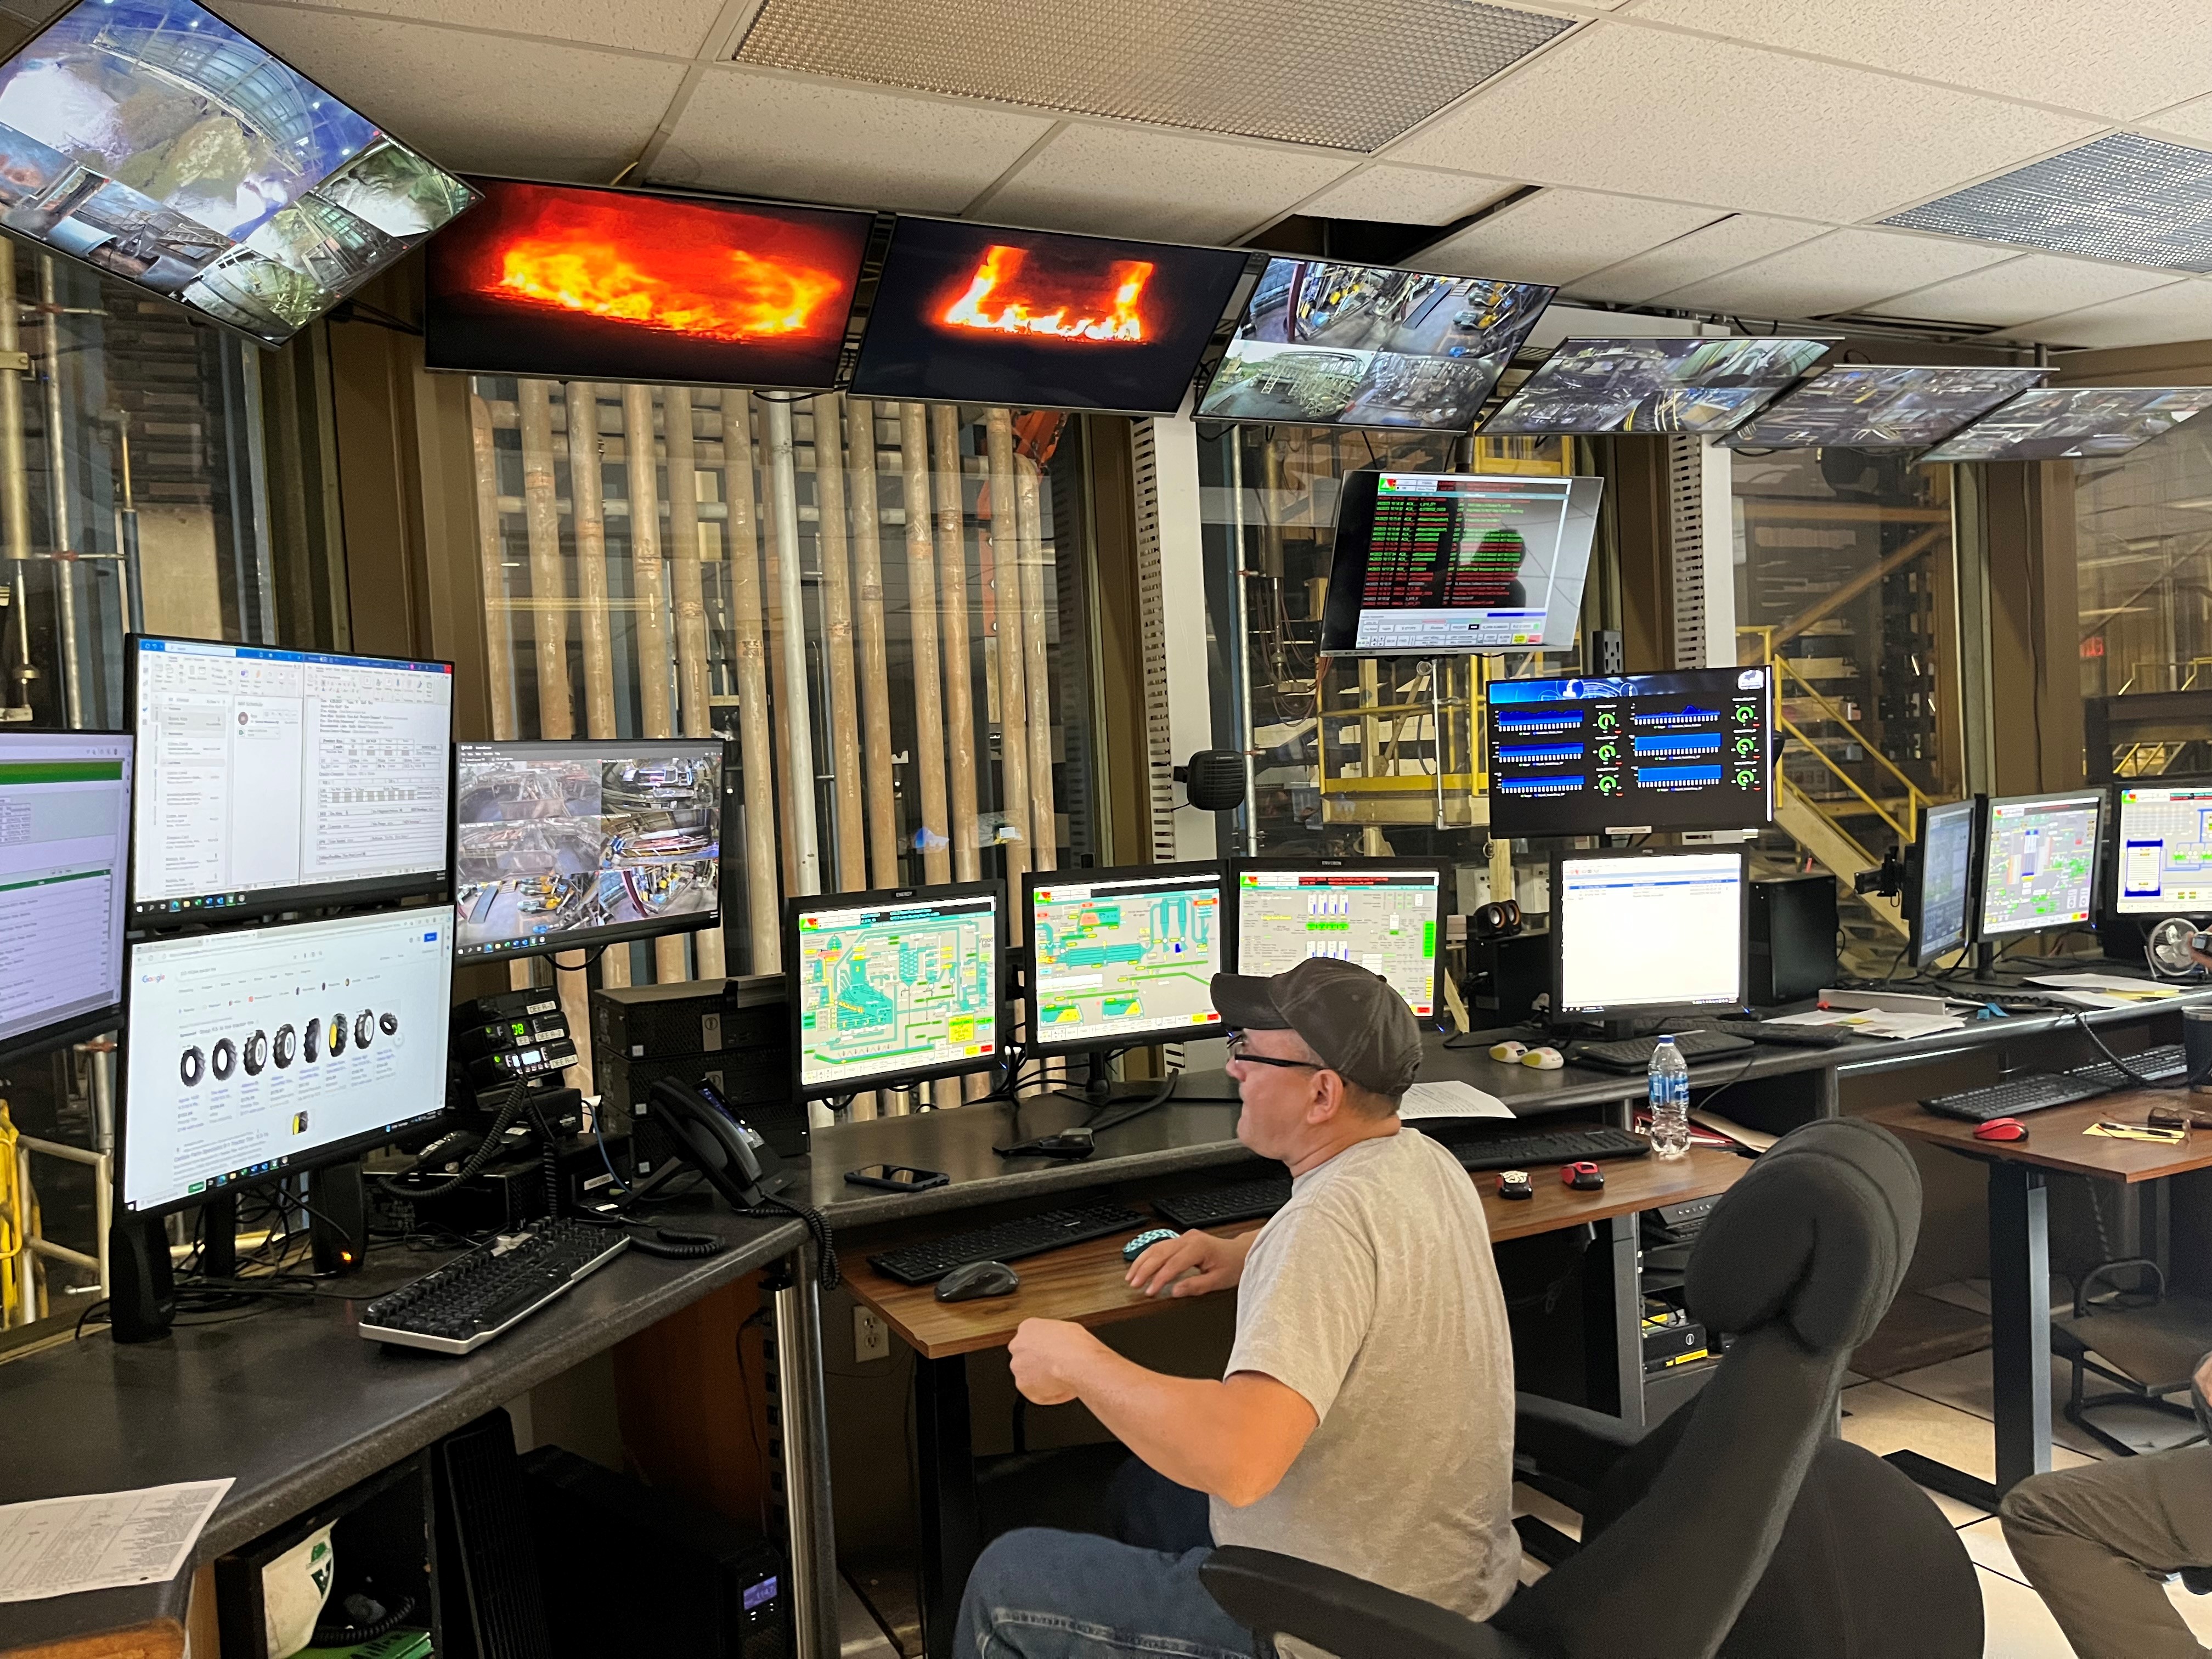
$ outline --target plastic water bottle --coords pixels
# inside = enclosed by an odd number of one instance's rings
[[[1657,1039],[1648,1068],[1647,1093],[1650,1119],[1650,1133],[1655,1153],[1662,1159],[1683,1158],[1690,1147],[1688,1066],[1671,1036],[1662,1036]]]

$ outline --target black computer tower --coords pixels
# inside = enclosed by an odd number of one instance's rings
[[[1551,985],[1551,939],[1548,932],[1528,932],[1492,939],[1468,939],[1466,946],[1467,971],[1462,988],[1471,1027],[1479,1030],[1516,1024],[1529,1018],[1538,998],[1548,995]]]
[[[1810,997],[1834,984],[1838,971],[1838,894],[1835,878],[1825,873],[1753,881],[1751,888],[1749,1000],[1755,1006],[1774,1006]]]
[[[591,994],[591,1028],[595,1055],[642,1059],[722,1052],[788,1041],[784,975],[770,974],[656,985],[595,988]]]
[[[780,1552],[750,1528],[674,1492],[651,1488],[556,1446],[525,1454],[521,1468],[547,1593],[555,1659],[603,1659],[619,1655],[681,1656],[683,1659],[784,1659],[790,1650],[789,1585]]]

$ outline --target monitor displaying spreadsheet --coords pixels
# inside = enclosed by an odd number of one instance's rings
[[[1553,860],[1554,1014],[1604,1015],[1661,1009],[1740,1006],[1747,991],[1747,868],[1743,852],[1670,852],[1561,854]]]
[[[1222,866],[1216,863],[1031,873],[1026,880],[1032,994],[1030,1054],[1060,1053],[1218,1035],[1222,1021],[1211,1000],[1211,977],[1224,966]]]
[[[121,1002],[132,740],[124,735],[86,732],[13,732],[0,736],[0,1053],[27,1051],[70,1032],[97,1030],[100,1018],[117,1015]]]
[[[1344,859],[1304,861],[1244,859],[1231,863],[1231,880],[1237,892],[1236,972],[1260,976],[1285,971],[1312,956],[1330,957],[1358,963],[1386,979],[1421,1019],[1435,1012],[1437,958],[1442,936],[1446,868],[1443,864],[1401,860]]]
[[[2118,863],[2113,908],[2119,915],[2199,915],[2212,914],[2212,779],[2192,781],[2123,782],[2115,786],[2118,818],[2115,847]]]
[[[2096,790],[2029,797],[1990,799],[1984,810],[1979,938],[1985,940],[2005,934],[2079,925],[2088,921],[2095,901],[2104,792]]]

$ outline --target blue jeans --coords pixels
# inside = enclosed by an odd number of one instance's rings
[[[1176,1553],[1144,1549],[1090,1534],[1030,1528],[1007,1534],[986,1547],[969,1578],[960,1609],[955,1659],[1271,1659],[1271,1650],[1222,1610],[1200,1583],[1198,1569],[1211,1551],[1205,1547]]]

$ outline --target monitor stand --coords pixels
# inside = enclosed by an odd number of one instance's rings
[[[1111,1127],[1156,1107],[1180,1102],[1234,1103],[1237,1097],[1184,1095],[1181,1091],[1182,1076],[1115,1083],[1110,1074],[1111,1049],[1088,1054],[1082,1083],[1013,1102],[1015,1111],[1046,1100],[1067,1100],[1084,1108],[1091,1127]]]

